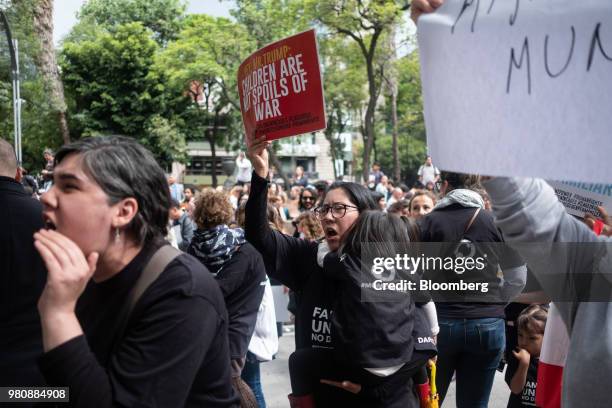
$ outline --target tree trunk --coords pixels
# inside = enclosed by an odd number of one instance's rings
[[[389,62],[390,67],[387,71],[389,88],[391,96],[391,108],[392,130],[392,147],[393,169],[393,178],[396,183],[401,182],[401,170],[399,157],[398,136],[397,100],[398,98],[398,83],[397,56],[395,41],[396,35],[396,31],[394,26],[392,26],[388,37],[389,43],[389,48],[391,51]]]
[[[369,48],[367,51],[363,44],[359,45],[364,55],[366,63],[368,82],[369,94],[369,98],[365,116],[365,126],[363,160],[363,179],[367,184],[370,166],[370,157],[374,143],[375,133],[375,125],[374,127],[376,105],[380,89],[376,82],[376,75],[374,67],[374,58],[378,39],[382,31],[380,30],[374,32],[370,41]]]
[[[60,129],[64,143],[65,144],[69,143],[70,141],[70,137],[68,124],[66,110],[62,111],[58,111],[58,117]],[[63,95],[63,91],[62,89],[62,93]]]
[[[209,135],[208,139],[210,146],[211,150],[212,168],[212,188],[216,188],[218,183],[217,179],[216,170],[216,153],[214,137],[212,135],[212,130],[208,130]]]
[[[398,136],[398,130],[397,107],[397,99],[398,93],[397,88],[397,84],[394,77],[391,91],[392,103],[391,110],[392,108],[392,145],[393,167],[393,177],[396,183],[399,183],[401,180],[401,170],[399,157]]]
[[[57,112],[58,121],[64,144],[71,142],[66,115],[67,108],[64,95],[63,85],[61,81],[57,64],[53,39],[53,0],[39,0],[35,3],[34,10],[34,16],[33,27],[41,46],[41,50],[37,58],[37,65],[49,91],[52,109]]]
[[[326,138],[330,144],[330,153],[332,160],[334,175],[334,180],[338,179],[336,164],[337,157],[336,150],[336,142],[334,139],[333,134],[335,129],[335,123],[334,118],[335,120],[333,109],[331,115],[329,115],[328,120],[327,127],[324,132]]]
[[[370,157],[374,142],[374,117],[378,93],[376,88],[374,68],[372,59],[368,59],[366,62],[369,90],[369,99],[364,119],[365,125],[364,141],[363,160],[363,172],[362,170],[363,181],[367,183],[370,169]]]
[[[337,147],[334,145],[338,142],[332,138],[334,137],[332,136],[331,135],[330,142],[330,153],[332,160],[332,164],[334,175],[334,180],[338,180],[337,160],[337,156],[336,151]]]
[[[334,139],[333,135],[327,135],[327,133],[326,132],[326,137],[328,140],[330,144],[330,153],[334,175],[334,180],[338,180],[338,173],[336,165],[337,159],[337,140]]]
[[[212,166],[212,183],[213,189],[217,187],[218,183],[216,171],[216,166],[217,162],[215,141],[217,136],[217,131],[219,123],[219,110],[216,108],[213,123],[213,128],[208,131],[209,137],[208,138],[211,150]]]

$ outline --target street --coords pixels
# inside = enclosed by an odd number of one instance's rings
[[[267,406],[269,408],[288,408],[288,403],[287,396],[290,392],[290,383],[287,360],[289,356],[295,347],[294,334],[292,332],[283,334],[279,340],[279,351],[275,360],[260,364],[262,384]],[[503,374],[497,371],[489,405],[490,408],[505,408],[508,402],[509,390],[503,379]],[[455,383],[453,382],[450,387],[443,408],[455,408]]]

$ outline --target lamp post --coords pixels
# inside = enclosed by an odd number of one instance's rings
[[[18,165],[21,166],[22,162],[21,129],[21,108],[20,85],[20,78],[18,52],[18,39],[12,39],[9,23],[4,12],[0,9],[0,17],[5,30],[8,44],[11,61],[11,66],[13,97],[14,123],[14,144]]]

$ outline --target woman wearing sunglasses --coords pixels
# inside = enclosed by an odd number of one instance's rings
[[[330,186],[323,198],[321,206],[315,208],[314,212],[321,223],[324,234],[324,241],[320,243],[295,238],[270,230],[266,220],[266,198],[268,166],[268,153],[266,149],[270,144],[264,137],[249,141],[248,155],[254,167],[250,196],[246,206],[245,232],[247,240],[253,244],[263,255],[268,274],[300,295],[300,300],[296,312],[296,348],[320,348],[333,349],[336,342],[332,325],[333,304],[337,296],[337,283],[323,272],[323,259],[327,252],[337,250],[362,211],[378,209],[369,192],[365,187],[355,183],[335,183]],[[313,394],[314,400],[291,399],[291,407],[365,407],[370,405],[367,395],[371,390],[365,390],[359,385],[340,382],[333,383],[336,387],[320,383]],[[407,383],[403,388],[408,396],[411,392]]]

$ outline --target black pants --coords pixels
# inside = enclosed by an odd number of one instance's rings
[[[319,349],[299,349],[289,357],[289,366],[292,391],[295,396],[302,396],[311,394],[321,379],[340,381],[346,380],[360,384],[363,390],[358,394],[363,400],[368,402],[367,406],[374,408],[381,407],[391,408],[400,407],[404,408],[414,406],[414,392],[406,385],[411,383],[410,379],[428,362],[429,354],[424,354],[415,353],[412,360],[391,376],[383,377],[375,375],[360,367],[352,366],[341,360],[333,350]]]

